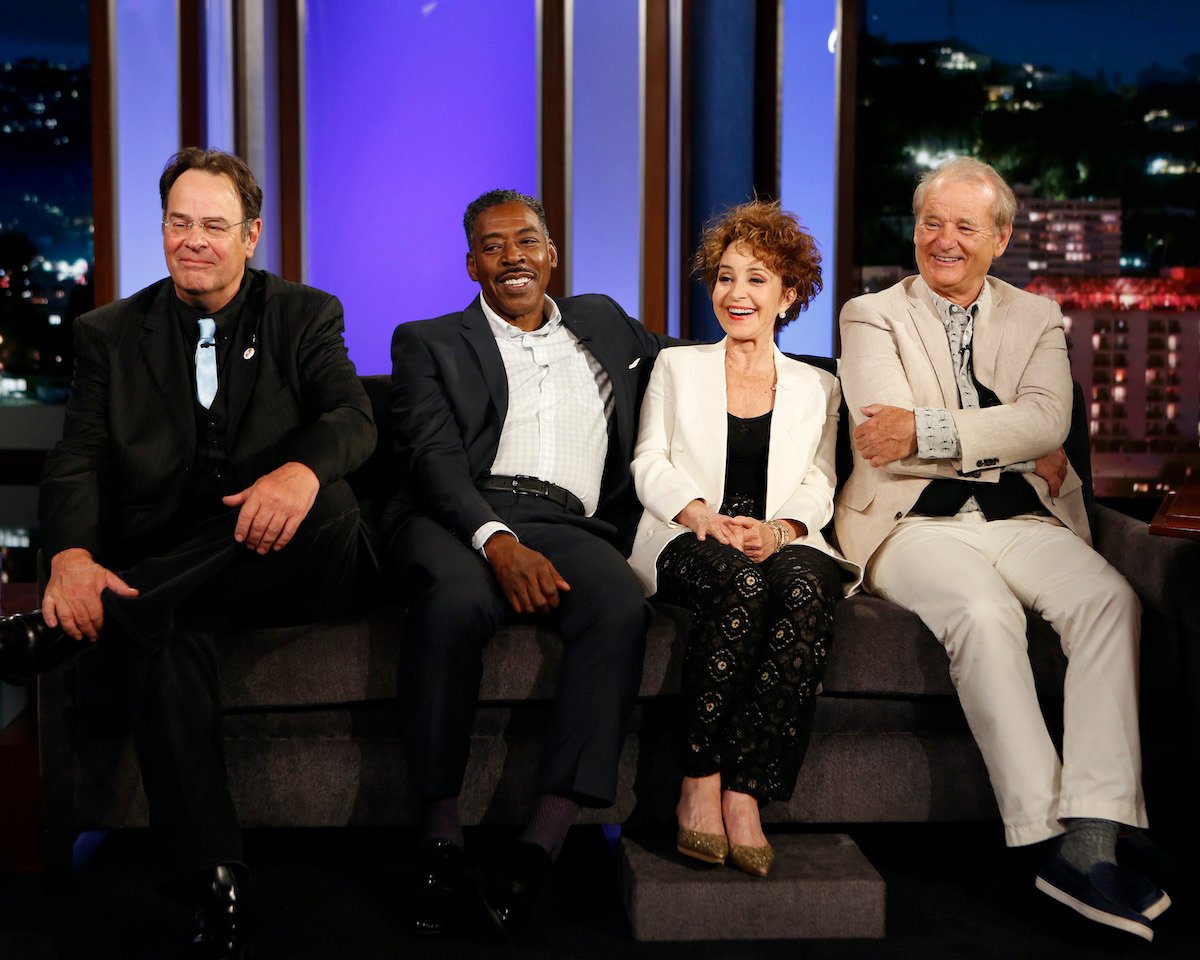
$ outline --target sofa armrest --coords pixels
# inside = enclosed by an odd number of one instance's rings
[[[1094,538],[1096,550],[1129,581],[1144,604],[1179,621],[1192,636],[1200,636],[1200,542],[1151,534],[1148,524],[1097,503],[1095,514]]]

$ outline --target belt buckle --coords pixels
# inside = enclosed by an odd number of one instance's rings
[[[512,488],[515,494],[537,496],[549,500],[549,484],[537,477],[529,475],[514,475],[512,483]],[[523,483],[524,489],[520,488]]]

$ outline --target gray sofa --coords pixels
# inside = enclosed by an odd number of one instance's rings
[[[337,620],[300,628],[246,630],[225,640],[223,671],[229,775],[241,819],[249,827],[400,825],[414,823],[416,808],[407,780],[395,706],[396,673],[402,667],[398,608],[366,603]],[[996,819],[997,813],[983,765],[958,706],[941,646],[912,614],[884,600],[859,594],[840,605],[809,755],[791,800],[766,807],[767,822],[843,823]],[[1200,544],[1151,536],[1145,524],[1096,505],[1093,526],[1097,548],[1135,585],[1145,607],[1142,672],[1146,783],[1152,817],[1189,815],[1181,771],[1195,771],[1200,718]],[[45,826],[62,837],[86,829],[145,827],[146,806],[122,713],[116,669],[101,644],[39,682]],[[466,823],[519,823],[531,808],[539,748],[560,655],[556,637],[532,620],[513,620],[488,647],[463,805]],[[658,604],[648,642],[639,698],[621,761],[619,796],[613,808],[584,811],[587,822],[666,823],[672,819],[679,774],[675,759],[675,698],[688,615],[676,608]],[[368,515],[387,497],[390,437],[386,378],[365,378],[380,428],[380,449],[353,479]],[[1032,616],[1028,634],[1038,685],[1053,730],[1059,724],[1064,661],[1052,629]],[[1086,428],[1077,387],[1077,412],[1068,449],[1090,492]]]

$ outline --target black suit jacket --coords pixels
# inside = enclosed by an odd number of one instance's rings
[[[494,336],[477,298],[462,312],[397,326],[392,339],[393,382],[392,404],[400,488],[384,513],[380,532],[385,544],[415,510],[428,515],[468,544],[479,526],[499,518],[475,486],[494,461],[508,404],[507,377]],[[638,430],[638,411],[655,355],[668,341],[645,330],[606,295],[584,295],[557,301],[564,323],[601,365],[612,382],[614,407],[609,429],[609,445],[596,516],[614,525],[616,544],[627,553],[640,512],[628,470]]]
[[[47,557],[69,547],[83,547],[99,558],[115,554],[123,558],[145,556],[173,535],[196,455],[194,381],[171,306],[172,286],[169,278],[80,317],[75,324],[75,376],[64,424],[64,437],[47,458],[41,487],[40,520]],[[370,406],[343,343],[343,312],[338,300],[327,293],[252,269],[227,383],[229,465],[239,490],[287,461],[299,461],[312,468],[323,486],[342,478],[370,455],[376,441]],[[252,345],[255,353],[247,360],[242,355]]]

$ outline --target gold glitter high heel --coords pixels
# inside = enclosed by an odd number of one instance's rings
[[[765,878],[771,869],[774,859],[774,851],[769,843],[763,846],[756,846],[730,845],[729,852],[729,859],[732,865],[743,872],[751,875]]]
[[[677,851],[684,855],[710,864],[724,864],[731,848],[725,835],[701,832],[679,827],[677,834]]]

